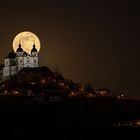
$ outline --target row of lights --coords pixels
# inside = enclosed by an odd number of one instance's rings
[[[134,121],[119,122],[117,125],[117,126],[122,127],[140,127],[140,120],[136,120]]]

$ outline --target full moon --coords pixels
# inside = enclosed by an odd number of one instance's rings
[[[34,44],[35,44],[36,48],[39,53],[40,49],[40,41],[38,37],[33,33],[28,31],[24,31],[26,32],[22,32],[17,35],[14,39],[13,42],[13,49],[15,53],[19,45],[20,42],[21,46],[21,49],[22,47],[23,51],[27,52],[29,55],[32,49]]]

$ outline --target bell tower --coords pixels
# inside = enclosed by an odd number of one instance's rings
[[[35,44],[35,42],[31,51],[31,56],[33,59],[33,67],[38,67],[38,52],[36,48]]]
[[[23,56],[23,52],[24,54],[22,47],[21,48],[21,43],[19,41],[18,49],[16,51],[16,56],[17,54],[16,60],[17,58],[17,68],[19,72],[23,67],[24,62],[22,61],[24,61]]]

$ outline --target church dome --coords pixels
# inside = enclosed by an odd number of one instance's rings
[[[35,44],[34,44],[32,49],[31,52],[37,52],[37,50],[35,46]]]
[[[22,50],[21,45],[20,43],[19,46],[16,52],[23,52],[23,48]]]

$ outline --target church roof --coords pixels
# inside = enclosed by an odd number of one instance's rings
[[[21,44],[19,44],[18,49],[17,48],[16,52],[23,52],[23,49],[21,48]]]
[[[10,52],[6,58],[16,58],[16,53],[12,52]]]
[[[32,49],[31,52],[37,52],[37,50],[35,46],[35,44],[34,44]]]

